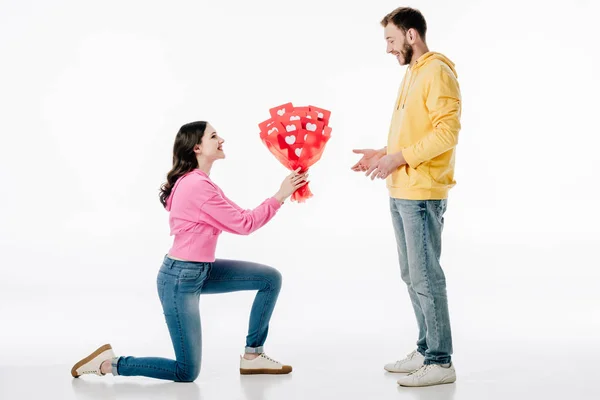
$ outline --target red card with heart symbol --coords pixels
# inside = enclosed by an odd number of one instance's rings
[[[270,134],[274,133],[283,132],[285,131],[285,129],[281,123],[271,118],[262,122],[258,125],[261,132],[265,132],[266,134]]]
[[[302,129],[302,125],[300,121],[298,120],[293,120],[295,121],[290,121],[283,124],[286,133],[292,132],[295,133],[301,129]]]
[[[306,171],[320,159],[324,151],[325,146],[330,139],[332,130],[328,125],[331,113],[327,110],[315,106],[301,107],[294,107],[291,102],[269,109],[272,118],[259,124],[261,139],[268,149],[282,165],[291,170],[301,168],[302,172]],[[307,184],[296,191],[292,196],[292,201],[303,202],[313,196]]]
[[[325,125],[328,125],[331,113],[330,111],[314,106],[310,105],[312,106],[309,106],[311,111],[315,111],[318,115],[318,119],[324,122]]]
[[[279,139],[280,147],[283,148],[287,149],[294,145],[298,144],[298,131],[293,131],[295,132],[289,132],[284,135],[280,135],[278,139]]]
[[[306,113],[304,112],[299,112],[295,110],[291,112],[287,112],[281,117],[277,117],[277,120],[283,123],[288,123],[292,121],[298,121],[303,117],[304,117]]]
[[[324,128],[324,126],[323,122],[316,120],[310,119],[303,117],[300,121],[302,125],[302,128],[310,132],[322,132]]]
[[[290,103],[286,103],[276,107],[271,108],[269,111],[272,118],[282,117],[287,113],[294,111],[294,108],[291,102]]]
[[[316,120],[318,120],[318,113],[314,111],[307,111],[306,114],[306,118]]]

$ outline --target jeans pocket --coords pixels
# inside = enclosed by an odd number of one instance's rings
[[[208,268],[206,265],[203,265],[198,268],[188,269],[183,269],[181,270],[177,279],[178,287],[178,291],[184,293],[189,293],[199,291],[203,284],[203,283],[207,276]]]
[[[164,279],[159,275],[157,278],[157,291],[160,302],[163,304],[164,298],[165,287],[166,283]]]
[[[201,268],[191,269],[182,269],[178,277],[178,278],[180,282],[184,281],[188,281],[195,280],[201,275],[204,268],[205,267],[199,267]]]
[[[446,211],[447,205],[447,200],[445,199],[441,199],[443,200],[439,200],[435,201],[435,212],[437,220],[442,224],[444,223],[444,215]]]

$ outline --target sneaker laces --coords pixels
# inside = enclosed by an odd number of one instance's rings
[[[105,375],[101,373],[100,369],[96,370],[92,370],[82,371],[81,374],[93,374],[102,376]]]
[[[398,360],[396,363],[396,367],[400,367],[401,365],[402,364],[413,359],[418,353],[417,349],[416,351],[415,349],[414,351],[407,355],[405,359],[401,360]]]
[[[432,365],[423,365],[418,369],[408,374],[407,376],[412,376],[421,377],[427,373],[432,367]]]
[[[262,357],[272,362],[279,364],[281,364],[280,362],[271,358],[264,353],[262,353],[261,356]]]

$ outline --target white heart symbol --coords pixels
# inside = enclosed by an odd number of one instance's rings
[[[287,125],[286,127],[286,131],[289,132],[294,131],[296,130],[296,126],[294,125]]]
[[[299,148],[295,149],[295,153],[299,158],[302,152],[302,148]]]
[[[294,144],[296,140],[296,137],[294,135],[290,135],[285,138],[286,143],[290,145]]]
[[[281,116],[286,113],[285,109],[281,109],[277,111],[277,113],[280,117]]]
[[[292,116],[291,118],[290,116],[290,121],[299,120],[300,120],[300,117],[298,116]]]
[[[306,125],[306,129],[309,131],[315,132],[317,127],[317,125],[312,123],[309,123]]]
[[[277,128],[273,128],[268,131],[268,135],[269,135],[274,132],[279,132]]]
[[[324,117],[323,113],[319,112],[318,114],[318,118],[322,118],[321,119]]]
[[[305,133],[304,140],[306,141],[308,135],[306,134]]]

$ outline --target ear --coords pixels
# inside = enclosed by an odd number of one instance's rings
[[[196,144],[193,149],[195,154],[198,155],[200,155],[202,151],[202,146],[198,144]]]
[[[413,44],[415,43],[418,37],[418,32],[413,28],[412,28],[408,30],[406,34],[406,39],[408,43],[412,45]]]

